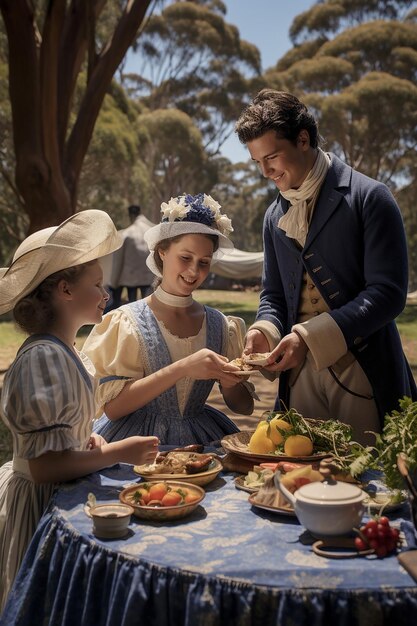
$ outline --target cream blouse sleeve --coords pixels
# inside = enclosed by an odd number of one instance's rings
[[[228,341],[227,352],[226,356],[230,361],[238,357],[241,357],[244,346],[244,339],[246,332],[246,326],[244,320],[238,317],[231,316],[227,316],[228,330]]]
[[[96,390],[97,418],[102,414],[104,405],[111,400],[118,396],[128,381],[143,378],[144,372],[137,333],[132,320],[122,307],[106,314],[100,324],[95,326],[86,340],[82,350],[93,362],[96,372],[96,377],[99,383]]]
[[[246,324],[242,318],[231,316],[227,316],[228,330],[228,343],[226,356],[230,360],[241,357],[244,347],[244,340],[246,333]],[[255,391],[255,387],[252,382],[246,380],[242,380],[241,384],[246,388],[251,396],[256,399],[259,400],[259,399]]]

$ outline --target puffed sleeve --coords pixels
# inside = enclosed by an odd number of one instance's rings
[[[97,416],[102,415],[104,405],[111,400],[118,396],[128,381],[140,379],[144,374],[138,338],[134,323],[124,310],[120,308],[110,312],[103,317],[102,321],[93,328],[84,345],[82,350],[93,362],[99,382],[96,392]]]
[[[57,348],[56,345],[46,343],[36,345],[25,351],[14,361],[6,377],[2,397],[2,410],[9,428],[17,435],[17,444],[16,455],[30,460],[50,451],[61,451],[71,449],[78,449],[84,446],[86,436],[91,430],[91,425],[94,414],[94,403],[91,381],[84,380],[73,358],[67,354],[65,350]]]
[[[232,360],[241,356],[244,348],[244,339],[246,332],[246,326],[244,320],[241,318],[233,316],[227,316],[228,332],[228,336],[227,359]]]
[[[244,346],[244,340],[246,332],[246,325],[243,319],[235,316],[227,316],[228,332],[228,337],[227,358],[230,360],[241,357]],[[258,400],[259,399],[255,391],[255,386],[249,381],[242,381],[241,384],[246,387],[246,388],[252,397]]]

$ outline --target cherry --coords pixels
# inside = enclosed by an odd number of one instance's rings
[[[385,516],[373,518],[360,528],[360,536],[355,539],[355,545],[357,549],[361,551],[370,548],[374,550],[377,558],[383,558],[394,551],[398,546],[400,542],[398,529],[390,527],[389,519]]]

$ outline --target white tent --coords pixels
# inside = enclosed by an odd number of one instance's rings
[[[235,248],[229,253],[225,254],[220,258],[214,261],[211,266],[211,271],[220,276],[233,279],[260,278],[262,275],[264,252],[246,252]],[[111,281],[113,254],[103,257],[100,261],[103,268],[104,284],[109,285]]]
[[[246,252],[236,248],[229,253],[214,261],[211,266],[211,271],[220,276],[236,279],[257,278],[262,276],[263,262],[264,256],[263,252]]]

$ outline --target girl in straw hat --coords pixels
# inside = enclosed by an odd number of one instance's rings
[[[143,300],[128,304],[108,313],[92,331],[83,348],[93,362],[100,379],[98,402],[106,414],[98,420],[95,430],[110,441],[120,440],[129,435],[155,433],[164,444],[209,443],[238,430],[234,423],[221,412],[205,404],[216,379],[219,383],[226,403],[236,413],[251,414],[253,410],[253,386],[234,373],[239,369],[227,361],[242,355],[245,324],[240,318],[226,317],[217,310],[203,306],[193,299],[193,293],[207,277],[213,257],[233,248],[228,236],[232,229],[230,220],[220,212],[220,205],[205,194],[179,196],[162,205],[162,222],[144,233],[150,252],[146,263],[160,280],[160,284],[152,295]]]
[[[102,285],[102,271],[97,258],[112,252],[120,246],[118,234],[109,216],[102,211],[90,210],[75,214],[58,227],[47,228],[31,235],[20,245],[14,256],[11,266],[0,270],[0,314],[12,309],[16,321],[30,336],[23,344],[5,377],[1,401],[2,416],[13,437],[13,460],[0,467],[0,570],[2,581],[0,592],[0,610],[4,604],[7,594],[35,528],[58,482],[74,479],[121,461],[131,463],[151,462],[157,454],[157,437],[133,437],[122,442],[109,444],[90,430],[95,411],[94,398],[94,381],[92,364],[73,347],[77,331],[84,324],[92,324],[100,321],[108,296]]]

